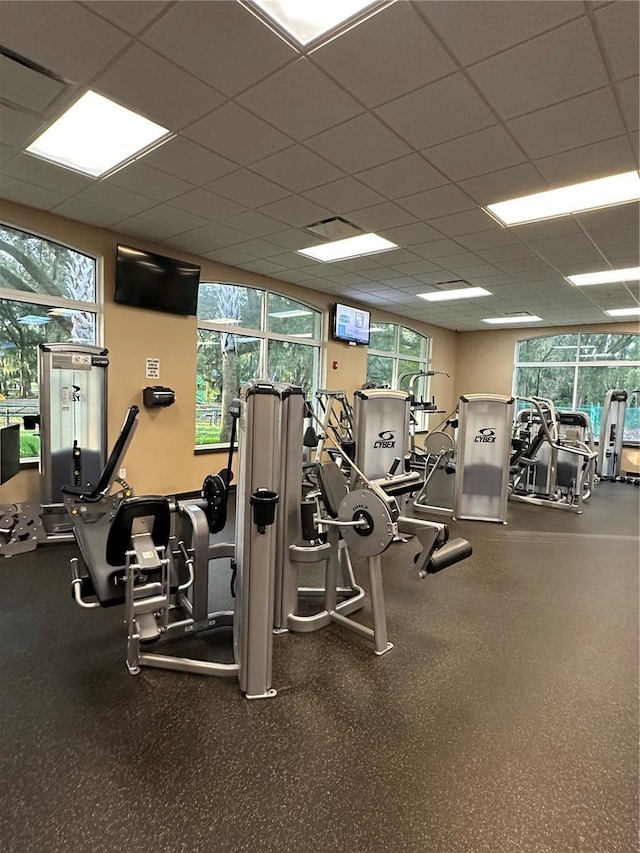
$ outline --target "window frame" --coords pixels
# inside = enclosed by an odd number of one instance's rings
[[[367,382],[369,375],[369,356],[375,356],[390,359],[392,363],[392,375],[391,388],[400,389],[400,379],[399,366],[401,362],[414,361],[425,371],[430,370],[433,350],[433,337],[406,324],[383,321],[377,321],[386,325],[395,327],[394,336],[394,349],[385,351],[376,349],[369,344],[367,355]],[[403,328],[422,337],[426,342],[426,353],[424,357],[418,357],[402,352],[402,332]],[[416,426],[416,433],[428,432],[428,413],[416,411],[414,417],[421,416]],[[431,377],[424,377],[425,385],[425,400],[430,397]],[[373,319],[371,325],[375,326]]]
[[[95,288],[94,301],[90,302],[36,292],[0,287],[0,301],[32,305],[44,308],[62,308],[94,314],[95,334],[95,346],[103,346],[104,336],[104,258],[100,256],[67,242],[27,228],[12,221],[0,220],[0,231],[6,228],[47,243],[52,244],[90,259],[94,263],[95,275]],[[38,456],[20,458],[20,468],[31,468],[39,465],[39,453]],[[0,420],[3,426],[5,422],[10,423],[8,411]],[[39,393],[34,402],[39,409]],[[3,404],[0,400],[0,410]]]
[[[238,282],[207,280],[201,280],[200,284],[210,285],[217,284],[261,291],[263,295],[260,311],[260,329],[218,323],[214,320],[204,320],[197,316],[197,330],[238,335],[259,339],[259,357],[260,373],[266,375],[268,368],[268,350],[270,341],[284,342],[317,348],[317,382],[319,388],[323,374],[326,349],[325,335],[327,326],[326,312],[315,306],[275,289]],[[301,305],[318,315],[319,338],[310,338],[273,332],[269,330],[269,295],[276,295]],[[213,453],[229,448],[229,441],[220,443],[195,445],[195,454]],[[197,416],[197,401],[196,404],[196,426],[198,421]]]
[[[579,374],[581,368],[607,368],[618,369],[626,367],[640,369],[640,360],[609,359],[589,360],[580,357],[582,335],[604,334],[609,335],[640,335],[635,332],[602,332],[596,329],[588,332],[559,332],[554,335],[540,335],[518,339],[514,346],[514,363],[512,379],[512,394],[518,397],[518,371],[522,368],[532,368],[569,369],[573,371],[573,379],[571,409],[575,411],[578,407]],[[568,335],[576,337],[575,355],[571,360],[559,361],[519,361],[519,346],[529,341],[558,338]],[[640,440],[623,439],[623,447],[640,447]],[[594,443],[599,444],[599,431],[594,429]],[[630,391],[636,389],[624,389]]]

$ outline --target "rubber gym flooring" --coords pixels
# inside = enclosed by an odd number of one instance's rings
[[[475,554],[463,564],[421,581],[412,568],[413,543],[394,544],[383,556],[388,627],[395,649],[378,659],[363,641],[333,625],[314,635],[283,635],[274,639],[274,699],[249,702],[241,697],[235,682],[149,669],[132,678],[124,666],[124,629],[121,609],[84,611],[71,602],[67,561],[75,547],[61,544],[0,562],[0,844],[5,853],[216,851],[311,851],[465,853],[629,853],[638,849],[638,527],[640,490],[632,485],[601,483],[583,516],[519,504],[510,505],[509,526],[458,521],[453,532],[471,539]],[[193,640],[200,653],[209,654],[227,638]],[[223,577],[215,588],[224,598],[229,580]],[[366,565],[356,560],[357,575],[366,580]]]

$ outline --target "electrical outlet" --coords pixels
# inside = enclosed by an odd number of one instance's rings
[[[126,479],[126,468],[120,468],[119,471],[119,477],[122,479]]]

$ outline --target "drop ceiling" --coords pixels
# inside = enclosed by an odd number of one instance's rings
[[[513,228],[502,228],[480,208],[489,203],[638,168],[638,2],[528,2],[412,2],[397,0],[345,34],[308,53],[285,42],[236,0],[197,2],[0,2],[0,197],[182,251],[450,329],[484,329],[483,318],[529,311],[549,325],[610,323],[605,310],[638,304],[638,288],[631,283],[574,288],[564,275],[639,265],[638,205],[633,203]],[[108,178],[97,181],[23,154],[25,147],[89,87],[175,132],[174,139]],[[314,263],[295,252],[316,242],[304,227],[335,215],[395,242],[398,250],[331,264]],[[426,303],[415,295],[460,280],[489,289],[491,296],[466,302]]]

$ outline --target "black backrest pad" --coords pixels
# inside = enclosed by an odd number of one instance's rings
[[[336,463],[332,461],[328,461],[320,464],[318,471],[318,481],[324,503],[327,510],[333,518],[337,518],[340,504],[347,492],[348,483],[345,477]]]
[[[126,499],[121,503],[111,525],[106,545],[106,562],[112,566],[122,566],[126,561],[126,552],[131,549],[132,526],[135,519],[145,516],[151,516],[153,520],[151,535],[156,547],[167,547],[170,536],[170,510],[168,500],[161,496],[142,496]]]
[[[139,407],[135,405],[129,409],[119,436],[114,445],[105,467],[95,488],[95,492],[101,492],[107,489],[115,477],[116,470],[119,466],[120,458],[127,441],[135,423],[139,411]]]

